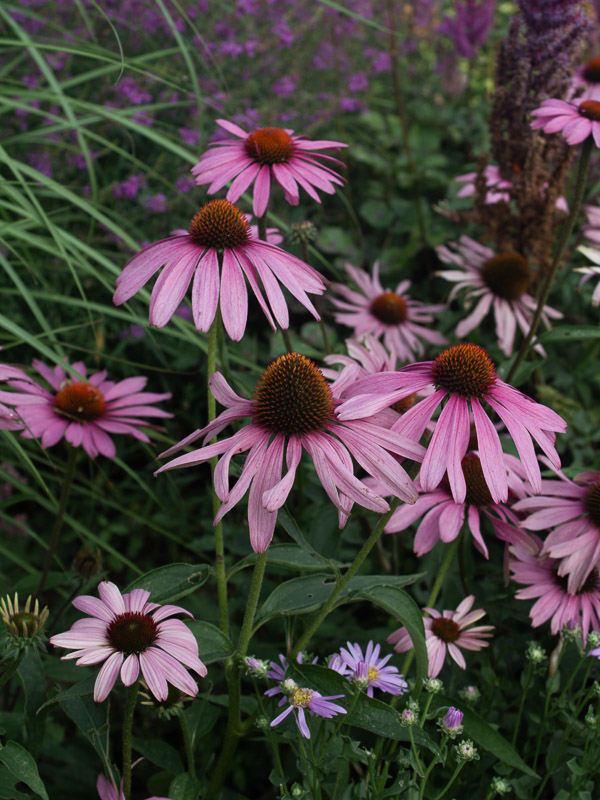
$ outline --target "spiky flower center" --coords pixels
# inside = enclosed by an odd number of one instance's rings
[[[460,629],[457,623],[453,620],[442,617],[433,619],[431,629],[436,637],[447,643],[453,643],[460,637]]]
[[[314,693],[311,689],[296,687],[293,691],[290,697],[291,703],[297,708],[306,708],[313,699]]]
[[[596,527],[600,529],[600,480],[598,480],[589,488],[583,502],[589,517]]]
[[[530,279],[528,262],[524,257],[518,254],[501,254],[491,258],[484,263],[482,269],[482,277],[486,285],[492,293],[501,298],[508,300],[517,300],[527,291]]]
[[[253,415],[254,421],[275,433],[282,433],[288,435],[299,435],[322,430],[332,416],[334,404],[332,393],[327,382],[321,372],[309,358],[297,353],[287,353],[279,358],[267,368],[257,383],[254,393],[253,404]]]
[[[574,594],[576,596],[580,596],[590,594],[600,594],[600,573],[598,568],[594,568],[587,577],[582,586],[577,589]],[[568,590],[568,575],[559,576],[557,571],[555,571],[554,576],[555,584],[566,594],[573,596],[573,593]]]
[[[600,57],[596,57],[589,60],[585,65],[582,73],[584,80],[590,83],[600,83]]]
[[[55,397],[53,407],[60,414],[72,420],[80,422],[88,422],[99,419],[105,414],[106,406],[103,395],[98,388],[88,382],[73,382],[66,380]]]
[[[466,343],[452,346],[441,352],[436,358],[433,365],[433,380],[436,388],[466,397],[483,398],[496,381],[496,373],[493,363],[484,349],[477,345]]]
[[[189,226],[189,234],[201,246],[221,250],[227,248],[235,248],[247,244],[250,239],[250,227],[245,216],[233,203],[223,199],[211,200],[201,208],[192,219]]]
[[[245,148],[248,156],[263,165],[268,165],[288,162],[294,151],[294,144],[292,138],[285,130],[274,127],[264,127],[256,130],[248,136],[245,142]]]
[[[407,303],[402,297],[392,292],[384,292],[373,300],[370,307],[370,312],[381,322],[388,325],[398,325],[405,321],[407,317]]]
[[[478,506],[489,506],[494,502],[486,482],[479,457],[472,453],[468,453],[461,463],[462,470],[464,475],[467,489],[466,498],[466,503]]]
[[[114,649],[126,655],[137,654],[144,652],[155,642],[158,634],[158,625],[151,616],[138,612],[127,612],[117,616],[108,626],[106,635],[109,642]]]
[[[584,100],[579,106],[579,114],[585,118],[594,121],[600,121],[600,102],[593,100]]]

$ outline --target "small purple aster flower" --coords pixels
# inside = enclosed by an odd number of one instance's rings
[[[453,737],[461,733],[463,729],[462,722],[464,713],[455,707],[450,707],[441,721],[440,725],[443,731],[452,737]]]
[[[347,714],[346,708],[330,701],[344,696],[342,695],[324,697],[318,692],[310,689],[291,685],[292,681],[288,680],[284,682],[289,685],[285,687],[287,691],[285,696],[281,699],[278,705],[282,705],[287,701],[290,705],[270,723],[271,728],[276,726],[292,712],[297,711],[296,722],[301,733],[305,738],[310,739],[311,735],[306,719],[305,712],[306,707],[314,714],[326,718],[331,718],[339,714]]]
[[[391,654],[379,659],[380,645],[374,645],[372,640],[368,643],[364,656],[360,645],[347,642],[347,649],[341,647],[339,659],[335,658],[330,662],[330,667],[346,677],[362,689],[366,689],[367,695],[373,698],[373,688],[375,687],[385,692],[396,695],[404,694],[409,688],[396,666],[385,666],[393,654]]]

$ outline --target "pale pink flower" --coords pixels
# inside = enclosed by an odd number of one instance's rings
[[[581,246],[577,249],[584,254],[595,266],[589,265],[585,267],[575,268],[573,271],[583,275],[579,285],[581,287],[591,279],[600,277],[600,250],[596,248],[600,245],[600,229],[593,234],[598,233],[598,243],[593,247]],[[600,305],[600,280],[595,287],[592,296],[592,305],[596,307]],[[588,230],[586,234],[589,238],[592,232]],[[595,211],[600,211],[600,209],[595,209]]]
[[[593,570],[600,564],[600,472],[592,471],[579,474],[573,482],[558,470],[559,480],[544,480],[542,484],[542,496],[521,500],[513,507],[516,511],[530,513],[520,524],[524,528],[535,531],[552,530],[545,540],[542,553],[561,560],[558,570],[558,576],[568,575],[568,591],[573,595],[585,584]]]
[[[328,496],[338,509],[340,527],[344,526],[354,502],[381,513],[389,509],[386,501],[367,487],[353,472],[352,455],[370,475],[379,479],[389,492],[407,502],[414,502],[417,496],[414,486],[395,456],[420,460],[424,450],[420,445],[369,420],[358,420],[343,424],[338,418],[337,406],[348,379],[343,374],[330,386],[311,359],[297,353],[287,353],[269,366],[256,385],[252,401],[238,396],[218,371],[209,380],[212,393],[226,409],[208,426],[193,433],[162,455],[170,455],[204,436],[204,446],[173,460],[158,471],[197,465],[221,455],[214,474],[215,492],[222,502],[214,524],[238,503],[249,488],[248,515],[250,541],[255,552],[265,552],[273,536],[278,510],[285,502],[292,487],[303,450],[312,458],[318,476]],[[209,445],[205,444],[233,421],[251,416],[251,421],[231,437]],[[232,456],[249,450],[241,475],[233,488],[229,487],[229,467]],[[284,451],[286,455],[287,473],[281,478]]]
[[[490,631],[494,630],[494,626],[480,626],[469,628],[473,623],[485,616],[486,612],[482,609],[470,611],[475,599],[474,595],[470,595],[459,604],[456,611],[445,610],[441,613],[432,608],[423,608],[431,616],[423,618],[429,663],[427,676],[434,679],[440,673],[447,654],[464,670],[466,663],[460,648],[477,652],[490,644],[483,640],[491,637]],[[394,645],[395,652],[405,652],[413,648],[412,640],[406,628],[402,627],[388,637],[387,642]]]
[[[249,284],[272,328],[276,329],[275,320],[284,329],[289,326],[289,313],[280,283],[317,319],[321,319],[306,293],[322,294],[326,288],[323,277],[308,264],[272,244],[253,238],[245,215],[228,200],[213,200],[202,207],[191,220],[188,233],[163,239],[145,248],[128,262],[117,279],[117,288],[113,298],[115,306],[126,302],[165,265],[153,288],[149,311],[150,324],[160,328],[166,325],[179,306],[193,277],[192,296],[193,318],[197,331],[208,332],[220,307],[225,329],[232,340],[239,341],[245,332],[248,308],[248,295],[245,278]],[[268,303],[263,296],[259,280],[264,290]]]
[[[346,400],[337,413],[341,420],[357,419],[371,415],[414,393],[433,386],[435,390],[432,395],[420,401],[402,415],[390,430],[419,441],[437,408],[447,398],[438,420],[420,471],[420,482],[424,491],[433,491],[447,473],[452,495],[457,503],[465,503],[466,485],[461,463],[468,449],[471,431],[471,412],[477,435],[478,451],[486,484],[495,503],[507,502],[508,482],[499,435],[482,403],[486,402],[500,417],[516,447],[533,493],[540,493],[542,488],[540,468],[534,452],[533,438],[556,468],[560,468],[560,460],[554,445],[555,433],[567,430],[565,421],[548,407],[539,404],[498,378],[493,363],[484,349],[474,344],[465,343],[452,346],[441,352],[434,361],[411,364],[396,372],[378,374],[360,379],[346,389]]]
[[[219,119],[216,123],[238,139],[215,142],[212,149],[203,154],[192,170],[198,185],[209,184],[208,195],[217,192],[233,179],[226,196],[227,200],[234,202],[254,183],[253,212],[258,217],[263,217],[268,205],[272,178],[282,187],[286,201],[292,205],[297,205],[299,201],[299,188],[303,188],[315,202],[321,202],[316,189],[332,195],[335,191],[334,184],[343,185],[344,179],[333,170],[316,159],[322,159],[344,167],[341,161],[315,151],[341,148],[348,145],[337,141],[319,140],[313,141],[305,137],[294,134],[293,130],[270,127],[261,128],[249,133],[230,121]]]
[[[511,196],[507,189],[512,189],[514,185],[512,181],[503,178],[498,167],[494,165],[487,165],[483,172],[485,179],[486,187],[490,189],[486,192],[485,204],[494,204],[500,202],[510,203]],[[457,197],[461,198],[474,196],[476,192],[476,186],[477,172],[472,172],[456,177],[454,181],[466,184],[457,192]],[[568,213],[569,209],[566,200],[564,196],[559,196],[556,201],[555,205],[556,209]],[[540,187],[543,195],[547,188],[547,183]],[[515,172],[519,172],[517,164],[514,166]]]
[[[51,447],[63,438],[75,447],[82,446],[92,459],[99,454],[115,459],[116,450],[110,434],[127,434],[145,443],[151,440],[141,431],[140,427],[153,427],[146,418],[171,418],[171,414],[153,406],[157,402],[171,398],[171,393],[156,394],[143,391],[148,379],[144,377],[131,377],[118,382],[107,380],[107,370],[92,374],[88,379],[85,363],[75,362],[71,368],[82,377],[69,376],[62,366],[49,367],[34,358],[33,366],[51,388],[46,388],[15,367],[0,366],[0,381],[4,381],[10,391],[0,390],[0,401],[12,406],[26,427],[21,436],[28,438],[40,438],[43,448]]]
[[[442,262],[453,266],[452,270],[441,270],[435,274],[455,284],[447,300],[453,300],[457,293],[466,290],[465,305],[467,309],[474,307],[470,314],[458,324],[455,335],[461,339],[479,325],[493,307],[498,345],[506,356],[511,356],[517,325],[524,335],[528,334],[537,306],[537,300],[527,292],[531,275],[527,259],[516,253],[497,253],[466,236],[462,236],[458,242],[435,248]],[[563,314],[549,306],[544,306],[541,319],[549,329],[551,319],[561,319]],[[534,348],[545,356],[543,348],[538,343]]]
[[[427,305],[409,297],[406,293],[410,287],[410,281],[402,280],[393,291],[383,288],[379,278],[379,262],[374,262],[372,276],[346,262],[345,270],[358,286],[359,292],[340,284],[333,284],[331,288],[344,299],[331,298],[332,303],[340,310],[334,314],[336,322],[354,328],[354,336],[358,338],[370,334],[377,338],[383,338],[384,344],[400,361],[404,362],[423,355],[425,350],[422,340],[435,345],[446,344],[446,338],[436,330],[424,327],[422,323],[429,324],[435,321],[435,314],[445,309],[445,305]]]
[[[583,584],[573,590],[568,589],[567,578],[560,575],[561,560],[544,553],[544,543],[535,535],[527,534],[525,539],[511,545],[509,565],[514,581],[527,587],[516,591],[516,599],[527,600],[538,598],[529,611],[533,627],[537,627],[551,619],[551,633],[557,634],[566,626],[581,626],[584,644],[591,626],[594,630],[600,631],[600,570],[598,564],[593,566]]]
[[[535,130],[542,129],[546,134],[561,132],[568,144],[572,146],[580,143],[591,135],[597,147],[600,147],[600,100],[581,97],[566,101],[554,98],[542,101],[541,106],[531,112],[531,116],[536,118],[531,124],[531,128]]]
[[[593,57],[584,64],[574,69],[573,74],[572,86],[570,96],[583,88],[582,99],[595,99],[598,95],[600,88],[600,57]]]
[[[150,591],[136,589],[123,595],[114,583],[103,580],[98,587],[100,598],[84,595],[73,599],[73,606],[91,617],[76,621],[68,632],[52,636],[49,641],[55,646],[75,650],[61,659],[77,659],[77,665],[88,666],[104,662],[98,674],[94,689],[94,700],[102,703],[114,686],[119,674],[124,685],[129,687],[139,678],[140,669],[147,686],[158,701],[165,701],[168,696],[168,682],[192,698],[198,691],[198,686],[182,665],[194,670],[201,677],[206,677],[207,669],[198,656],[198,646],[192,631],[180,620],[168,619],[176,614],[192,615],[182,607],[148,602]]]
[[[99,775],[96,784],[99,797],[103,800],[125,800],[125,797],[122,786],[122,781],[118,791],[103,775]],[[148,800],[169,800],[169,798],[151,796]]]

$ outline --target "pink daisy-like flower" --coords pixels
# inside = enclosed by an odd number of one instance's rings
[[[222,456],[214,472],[215,491],[223,503],[215,519],[215,524],[249,491],[248,518],[251,545],[256,552],[265,552],[273,536],[278,510],[285,502],[292,487],[303,450],[312,458],[318,476],[328,496],[338,509],[340,528],[345,524],[354,502],[380,513],[389,509],[388,503],[353,475],[352,455],[371,476],[378,478],[389,493],[413,503],[417,495],[411,480],[394,456],[419,460],[424,451],[420,445],[369,420],[341,423],[336,415],[340,396],[348,382],[343,374],[330,386],[312,360],[297,353],[287,353],[268,367],[257,383],[252,401],[238,396],[219,372],[209,378],[212,393],[226,409],[208,426],[193,433],[162,455],[169,455],[204,436],[204,446],[175,459],[157,471],[198,465],[216,456]],[[231,422],[246,417],[253,420],[228,439],[206,446],[208,442]],[[229,487],[229,467],[232,456],[249,450],[241,475],[233,488]],[[281,478],[284,451],[286,455],[287,473]]]
[[[289,326],[289,313],[280,283],[317,319],[321,319],[306,293],[321,294],[325,291],[325,280],[314,268],[273,244],[253,238],[246,216],[228,200],[213,200],[202,207],[191,220],[188,233],[169,237],[148,246],[130,260],[116,280],[117,288],[112,300],[116,306],[126,302],[165,265],[152,290],[149,312],[150,324],[160,328],[166,325],[179,306],[193,277],[192,296],[193,319],[197,330],[206,332],[210,329],[219,307],[226,331],[232,340],[239,341],[245,332],[248,307],[248,294],[244,277],[248,282],[272,328],[277,328],[274,320],[284,329]],[[259,280],[266,295],[266,301],[259,285]]]
[[[138,679],[140,670],[149,689],[158,701],[165,701],[168,696],[168,682],[192,698],[198,691],[198,686],[182,665],[194,670],[201,677],[206,677],[207,669],[198,656],[198,645],[191,631],[181,620],[168,619],[176,614],[192,615],[182,607],[148,602],[150,591],[138,589],[123,595],[114,583],[103,580],[97,588],[101,599],[91,596],[78,596],[73,601],[73,606],[92,617],[76,621],[68,632],[52,636],[49,641],[55,646],[76,650],[61,659],[77,659],[77,665],[88,666],[104,662],[98,674],[94,689],[94,700],[102,703],[114,686],[119,674],[124,685],[129,687]]]
[[[579,474],[573,482],[559,471],[560,480],[544,480],[542,484],[542,496],[520,500],[513,508],[519,512],[529,512],[529,516],[520,523],[527,530],[540,531],[554,528],[544,542],[543,553],[561,561],[558,571],[560,577],[568,575],[568,591],[573,594],[585,584],[593,570],[600,564],[600,472],[592,471]]]
[[[483,640],[491,637],[490,631],[494,630],[494,626],[479,626],[468,629],[472,624],[483,617],[486,612],[481,609],[470,611],[474,602],[474,595],[470,595],[461,602],[455,611],[445,610],[441,613],[431,608],[422,609],[431,616],[424,618],[426,641],[429,662],[428,677],[435,678],[441,670],[447,654],[464,670],[466,663],[460,648],[477,652],[490,644]],[[399,653],[412,649],[413,644],[407,629],[402,627],[388,637],[387,642],[394,645],[394,650]]]
[[[382,288],[379,277],[379,262],[374,262],[372,276],[348,263],[344,267],[359,288],[358,292],[340,284],[333,284],[331,288],[344,298],[343,301],[332,296],[331,301],[341,311],[334,314],[336,321],[347,326],[354,328],[354,336],[361,337],[370,334],[377,338],[383,337],[384,345],[403,362],[424,354],[423,340],[431,344],[440,345],[445,344],[447,340],[441,333],[423,326],[422,323],[434,323],[434,314],[443,310],[445,305],[426,305],[409,297],[406,293],[410,286],[410,281],[404,280],[399,283],[394,291]]]
[[[110,434],[126,434],[145,442],[151,441],[139,427],[153,427],[145,418],[171,418],[171,414],[153,406],[157,402],[171,398],[171,393],[150,393],[142,391],[148,382],[146,377],[131,377],[118,382],[107,380],[106,370],[91,375],[88,379],[85,365],[81,362],[74,363],[71,368],[82,376],[83,380],[67,374],[62,366],[50,367],[34,359],[33,366],[51,388],[46,389],[20,370],[0,365],[0,381],[4,381],[11,391],[0,391],[0,400],[14,407],[25,426],[22,436],[26,438],[40,438],[43,448],[54,446],[63,437],[74,447],[82,446],[92,459],[99,454],[115,459],[116,450]]]
[[[103,800],[125,800],[125,796],[123,791],[122,784],[118,791],[103,775],[99,775],[96,784],[99,797]],[[148,800],[169,800],[169,798],[151,796]]]
[[[212,149],[202,155],[199,162],[192,169],[197,185],[209,184],[208,194],[216,193],[232,180],[226,199],[234,203],[254,182],[253,213],[262,218],[269,204],[271,177],[283,188],[286,201],[292,205],[297,205],[299,201],[299,188],[303,188],[311,198],[320,203],[316,188],[332,195],[335,191],[335,184],[342,186],[345,180],[333,170],[316,159],[326,160],[344,166],[339,160],[315,151],[347,147],[345,143],[323,140],[313,141],[305,137],[294,134],[293,130],[270,127],[259,128],[250,134],[231,122],[220,119],[216,123],[239,139],[215,142]]]
[[[414,551],[419,557],[431,550],[439,540],[447,544],[458,536],[466,519],[475,547],[488,559],[489,553],[481,532],[481,513],[489,519],[498,538],[504,541],[513,541],[511,525],[518,525],[518,520],[511,510],[494,502],[484,477],[479,457],[476,452],[469,451],[462,460],[461,465],[466,484],[466,497],[464,503],[456,503],[445,480],[433,491],[421,494],[414,505],[397,508],[385,528],[386,534],[404,531],[418,519],[423,518],[415,534]],[[502,453],[510,494],[523,499],[526,494],[523,483],[524,471],[518,459],[511,455]],[[418,477],[415,482],[416,488],[421,489]]]
[[[584,89],[582,99],[595,99],[598,95],[600,88],[600,57],[593,57],[584,64],[576,68],[573,72],[572,88],[571,93]]]
[[[333,660],[328,666],[346,677],[360,688],[365,689],[368,696],[373,698],[374,688],[395,695],[400,695],[408,692],[408,685],[396,666],[386,666],[393,654],[389,654],[383,658],[379,658],[380,644],[374,645],[373,641],[369,641],[364,656],[360,645],[347,642],[347,649],[342,647],[340,651],[339,659]]]
[[[581,252],[597,266],[589,266],[576,268],[572,271],[581,273],[583,276],[579,284],[580,288],[591,279],[600,277],[600,250],[595,247],[588,247],[583,245],[577,248]],[[600,305],[600,280],[595,287],[592,296],[592,305],[596,307]],[[600,229],[597,231],[599,239],[598,243],[600,246]],[[590,235],[589,230],[586,235]],[[600,209],[594,209],[596,210],[600,212]]]
[[[542,129],[546,134],[561,132],[568,144],[572,146],[580,143],[591,135],[597,147],[600,147],[600,100],[582,97],[566,101],[554,98],[542,101],[541,106],[531,112],[531,116],[536,118],[531,122],[531,128],[535,130]]]
[[[437,275],[456,284],[450,293],[448,300],[452,300],[460,290],[466,290],[466,307],[475,306],[470,315],[461,321],[456,328],[456,336],[462,338],[479,325],[493,307],[499,347],[507,357],[511,355],[517,326],[527,336],[537,307],[537,302],[527,291],[530,281],[530,271],[527,259],[516,253],[496,253],[466,236],[462,236],[458,242],[436,248],[439,257],[444,263],[452,265],[455,269],[438,271]],[[550,319],[561,319],[563,314],[548,306],[543,306],[542,319],[546,327],[550,327]],[[534,347],[544,356],[544,349],[538,344]]]
[[[344,707],[330,701],[343,697],[343,695],[328,696],[324,697],[318,691],[293,685],[293,681],[284,681],[288,685],[283,688],[284,694],[277,706],[289,703],[288,707],[270,723],[270,727],[274,727],[279,724],[291,713],[295,711],[295,717],[296,723],[301,733],[306,738],[310,740],[311,736],[305,715],[305,708],[314,714],[324,718],[331,718],[338,715],[348,713]]]
[[[498,167],[494,165],[488,165],[483,172],[485,178],[486,186],[490,190],[486,193],[485,204],[494,204],[500,202],[510,203],[511,197],[510,193],[504,190],[513,188],[514,185],[512,181],[503,178]],[[456,177],[454,181],[466,184],[457,192],[457,197],[461,198],[474,196],[476,191],[476,186],[477,172],[472,172]],[[559,196],[556,201],[555,205],[556,209],[568,213],[568,205],[564,196]],[[548,184],[544,184],[541,189],[544,195]],[[521,171],[517,164],[513,168],[515,172]]]
[[[517,449],[533,493],[539,494],[542,489],[540,468],[536,458],[532,439],[536,441],[554,467],[560,468],[560,460],[554,445],[555,433],[567,430],[565,421],[548,407],[539,404],[498,378],[493,363],[484,349],[474,344],[465,343],[452,346],[441,352],[434,361],[411,364],[396,372],[378,374],[360,379],[346,389],[345,397],[349,397],[338,410],[338,418],[345,421],[369,416],[418,391],[433,386],[435,390],[432,395],[420,401],[402,415],[390,430],[419,441],[438,406],[447,398],[438,420],[420,471],[420,482],[424,491],[433,491],[447,474],[452,495],[456,503],[465,503],[467,488],[461,463],[467,451],[471,434],[471,417],[474,422],[478,444],[478,451],[484,477],[494,503],[506,502],[508,495],[508,482],[499,435],[482,403],[486,402],[500,417]]]
[[[534,535],[527,534],[525,539],[511,546],[509,565],[514,581],[527,587],[516,591],[516,599],[527,600],[538,598],[529,611],[533,627],[537,627],[551,619],[551,632],[556,635],[567,625],[572,626],[581,625],[584,644],[591,626],[594,630],[600,631],[600,570],[598,564],[594,565],[582,585],[574,590],[568,588],[566,577],[561,577],[560,573],[561,561],[543,552],[543,541]]]

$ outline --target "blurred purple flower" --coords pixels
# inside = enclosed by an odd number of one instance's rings
[[[164,193],[159,193],[155,195],[150,195],[143,198],[142,204],[147,210],[158,213],[166,211],[166,197]]]
[[[196,129],[181,127],[183,128],[179,128],[179,134],[183,142],[191,146],[197,145],[199,138],[199,131]]]
[[[114,195],[117,197],[131,200],[136,198],[140,190],[146,186],[146,177],[141,173],[132,175],[124,181],[116,185],[114,189]]]
[[[445,35],[453,40],[457,55],[469,59],[474,57],[478,49],[487,39],[494,20],[495,0],[465,0],[465,3],[455,3],[455,17],[445,16],[438,28],[438,33]]]
[[[369,83],[366,75],[363,71],[350,76],[348,80],[348,90],[353,93],[357,92],[366,91],[369,87]]]
[[[289,97],[294,93],[297,87],[298,75],[296,74],[284,76],[274,83],[272,87],[272,90],[275,95],[282,97]]]
[[[286,23],[282,20],[273,27],[272,31],[279,39],[281,43],[287,47],[291,47],[294,41],[294,36],[292,32]]]
[[[175,183],[175,187],[178,192],[185,194],[190,192],[195,186],[195,182],[193,178],[187,175],[179,177]]]

